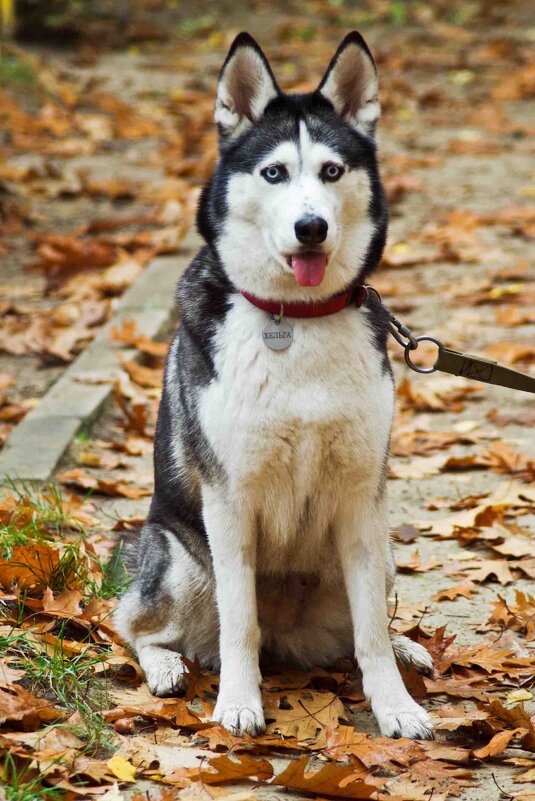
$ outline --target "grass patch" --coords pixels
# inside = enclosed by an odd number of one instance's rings
[[[104,563],[86,541],[88,533],[74,515],[80,514],[80,504],[62,495],[57,487],[40,488],[30,484],[18,485],[11,483],[5,498],[0,500],[0,584],[8,592],[6,600],[0,600],[0,622],[4,622],[0,632],[0,653],[10,656],[11,667],[24,671],[22,683],[34,695],[45,698],[68,711],[70,720],[66,723],[85,744],[84,751],[92,755],[108,752],[112,742],[112,733],[102,716],[102,711],[111,705],[109,681],[100,675],[108,653],[108,644],[91,640],[83,621],[59,616],[44,638],[41,628],[33,624],[40,620],[40,601],[46,588],[51,588],[55,598],[65,590],[76,590],[82,610],[92,597],[108,601],[124,588],[126,576],[122,561],[122,549],[118,545],[108,563]]]
[[[37,772],[29,768],[27,764],[20,764],[11,754],[7,753],[0,771],[0,786],[3,791],[6,801],[37,801],[37,799],[44,799],[51,801],[64,798],[64,792],[53,787],[48,787],[43,784],[43,777]]]
[[[80,653],[73,656],[65,653],[63,645],[66,624],[61,625],[56,644],[50,651],[38,650],[26,637],[16,643],[20,655],[16,655],[11,665],[25,671],[25,682],[33,694],[47,698],[60,705],[71,713],[77,713],[76,721],[70,725],[77,736],[85,742],[85,752],[94,755],[111,748],[111,730],[102,717],[102,710],[109,708],[111,701],[109,686],[107,681],[95,675],[95,671],[105,660],[105,654],[95,654],[93,645],[89,645]]]
[[[38,80],[34,69],[28,62],[14,54],[12,55],[0,55],[0,85],[4,87],[19,90],[32,88]]]

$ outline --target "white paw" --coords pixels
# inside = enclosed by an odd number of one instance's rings
[[[379,725],[381,734],[388,737],[397,738],[403,737],[413,739],[421,739],[430,740],[434,738],[432,722],[427,712],[412,700],[402,701],[398,704],[393,704],[374,706],[373,710]]]
[[[156,696],[162,697],[175,695],[183,693],[187,687],[187,680],[185,668],[180,655],[177,653],[162,650],[157,658],[152,658],[146,663],[142,665],[145,671],[147,684],[151,693]]]
[[[239,736],[245,734],[252,736],[257,736],[261,734],[265,731],[265,723],[261,700],[252,699],[245,703],[238,705],[218,700],[214,712],[214,719],[234,735]]]
[[[391,639],[394,652],[399,661],[406,667],[413,665],[418,672],[423,675],[432,676],[434,669],[432,658],[426,648],[420,644],[403,635],[394,635]]]

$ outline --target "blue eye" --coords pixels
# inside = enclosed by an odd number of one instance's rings
[[[334,182],[340,179],[340,178],[344,172],[344,168],[342,166],[329,162],[324,164],[321,171],[321,176],[324,181]]]
[[[286,168],[282,165],[278,164],[273,164],[275,165],[270,165],[262,170],[261,174],[266,181],[273,184],[278,183],[284,181],[288,178],[288,173]]]

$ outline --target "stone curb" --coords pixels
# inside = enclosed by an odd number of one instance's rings
[[[0,454],[0,484],[8,480],[45,482],[50,480],[60,460],[76,434],[94,419],[110,396],[114,382],[121,368],[117,358],[117,351],[110,346],[109,335],[112,327],[121,325],[123,319],[135,320],[139,332],[151,338],[157,337],[173,319],[176,283],[202,243],[193,228],[185,238],[178,254],[156,257],[122,297],[115,312],[93,341],[70,365],[42,398],[37,407],[30,412],[12,432]],[[98,373],[100,383],[83,383],[83,377]],[[134,348],[125,348],[120,352],[131,359],[138,351]]]

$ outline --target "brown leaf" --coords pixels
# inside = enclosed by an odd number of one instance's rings
[[[520,632],[524,634],[528,642],[535,640],[535,597],[517,590],[515,593],[516,600],[516,604],[508,604],[502,596],[498,595],[498,601],[493,604],[493,610],[488,620],[489,624],[497,624],[503,629],[509,629]]]
[[[495,409],[491,409],[486,416],[494,425],[501,427],[511,424],[516,425],[521,425],[531,427],[535,426],[535,409],[530,409],[513,413],[505,413],[499,412]]]
[[[230,781],[237,781],[241,779],[254,777],[260,781],[268,781],[273,775],[273,769],[270,763],[266,760],[252,757],[247,754],[236,754],[231,757],[227,755],[222,755],[209,760],[208,764],[210,768],[214,768],[216,772],[204,770],[200,771],[200,780],[207,784],[218,784]]]
[[[79,590],[65,590],[55,597],[51,589],[47,587],[43,595],[43,612],[55,617],[70,618],[77,617],[82,615],[81,601],[83,596]]]
[[[397,562],[397,568],[402,572],[426,572],[442,565],[442,562],[432,558],[422,563],[420,559],[419,551],[417,548],[411,555],[409,562]]]
[[[502,341],[496,343],[484,349],[487,356],[498,361],[504,361],[510,364],[515,364],[519,362],[531,363],[535,358],[535,345],[532,342]]]
[[[145,353],[152,356],[159,357],[164,357],[168,349],[168,343],[150,340],[146,335],[138,333],[136,320],[123,319],[121,323],[121,328],[112,327],[111,334],[111,339],[116,342],[119,342],[133,346]]]
[[[359,761],[369,769],[380,767],[387,770],[395,770],[400,766],[407,766],[417,760],[426,758],[426,753],[419,744],[405,738],[394,740],[384,737],[372,737],[367,734],[356,731],[352,726],[341,726],[334,729],[326,729],[322,738],[317,745],[321,745],[322,751],[334,760],[340,761],[352,755],[357,757]]]
[[[145,367],[132,360],[125,359],[121,354],[119,357],[122,365],[127,372],[131,379],[141,386],[146,387],[160,388],[163,380],[163,373],[162,369]]]
[[[328,726],[336,727],[340,718],[345,719],[346,715],[343,703],[331,692],[321,693],[310,690],[289,690],[282,692],[268,692],[263,695],[265,717],[267,721],[273,721],[267,725],[267,733],[277,732],[285,736],[294,737],[298,740],[313,739],[319,730]]]
[[[412,381],[406,378],[399,384],[397,392],[404,408],[414,409],[418,411],[448,411],[459,412],[464,408],[465,400],[481,391],[481,386],[469,383],[464,379],[453,376],[433,376],[432,380],[426,379],[421,379],[417,381]]]
[[[372,777],[358,765],[339,765],[335,763],[330,763],[317,770],[307,771],[309,757],[304,757],[298,761],[290,763],[284,771],[273,778],[272,785],[280,785],[291,789],[343,799],[366,799],[371,797],[386,780]]]
[[[45,699],[37,698],[20,685],[15,684],[5,688],[0,687],[0,725],[6,722],[19,722],[27,731],[37,728],[44,722],[49,722],[63,718],[67,715],[63,710],[55,708],[51,702]]]
[[[517,729],[499,732],[493,736],[491,740],[484,746],[473,751],[473,756],[479,759],[484,760],[490,757],[494,757],[503,752],[508,746],[512,739],[523,737],[527,734],[527,730],[522,728],[515,728]]]
[[[134,500],[152,495],[152,490],[146,487],[135,486],[124,482],[105,479],[91,476],[79,468],[74,468],[56,476],[57,480],[65,484],[87,490],[91,490],[105,495],[126,497]]]
[[[432,597],[433,600],[438,601],[451,601],[455,600],[459,597],[464,597],[472,601],[474,591],[477,589],[475,583],[467,579],[458,584],[441,590]]]

